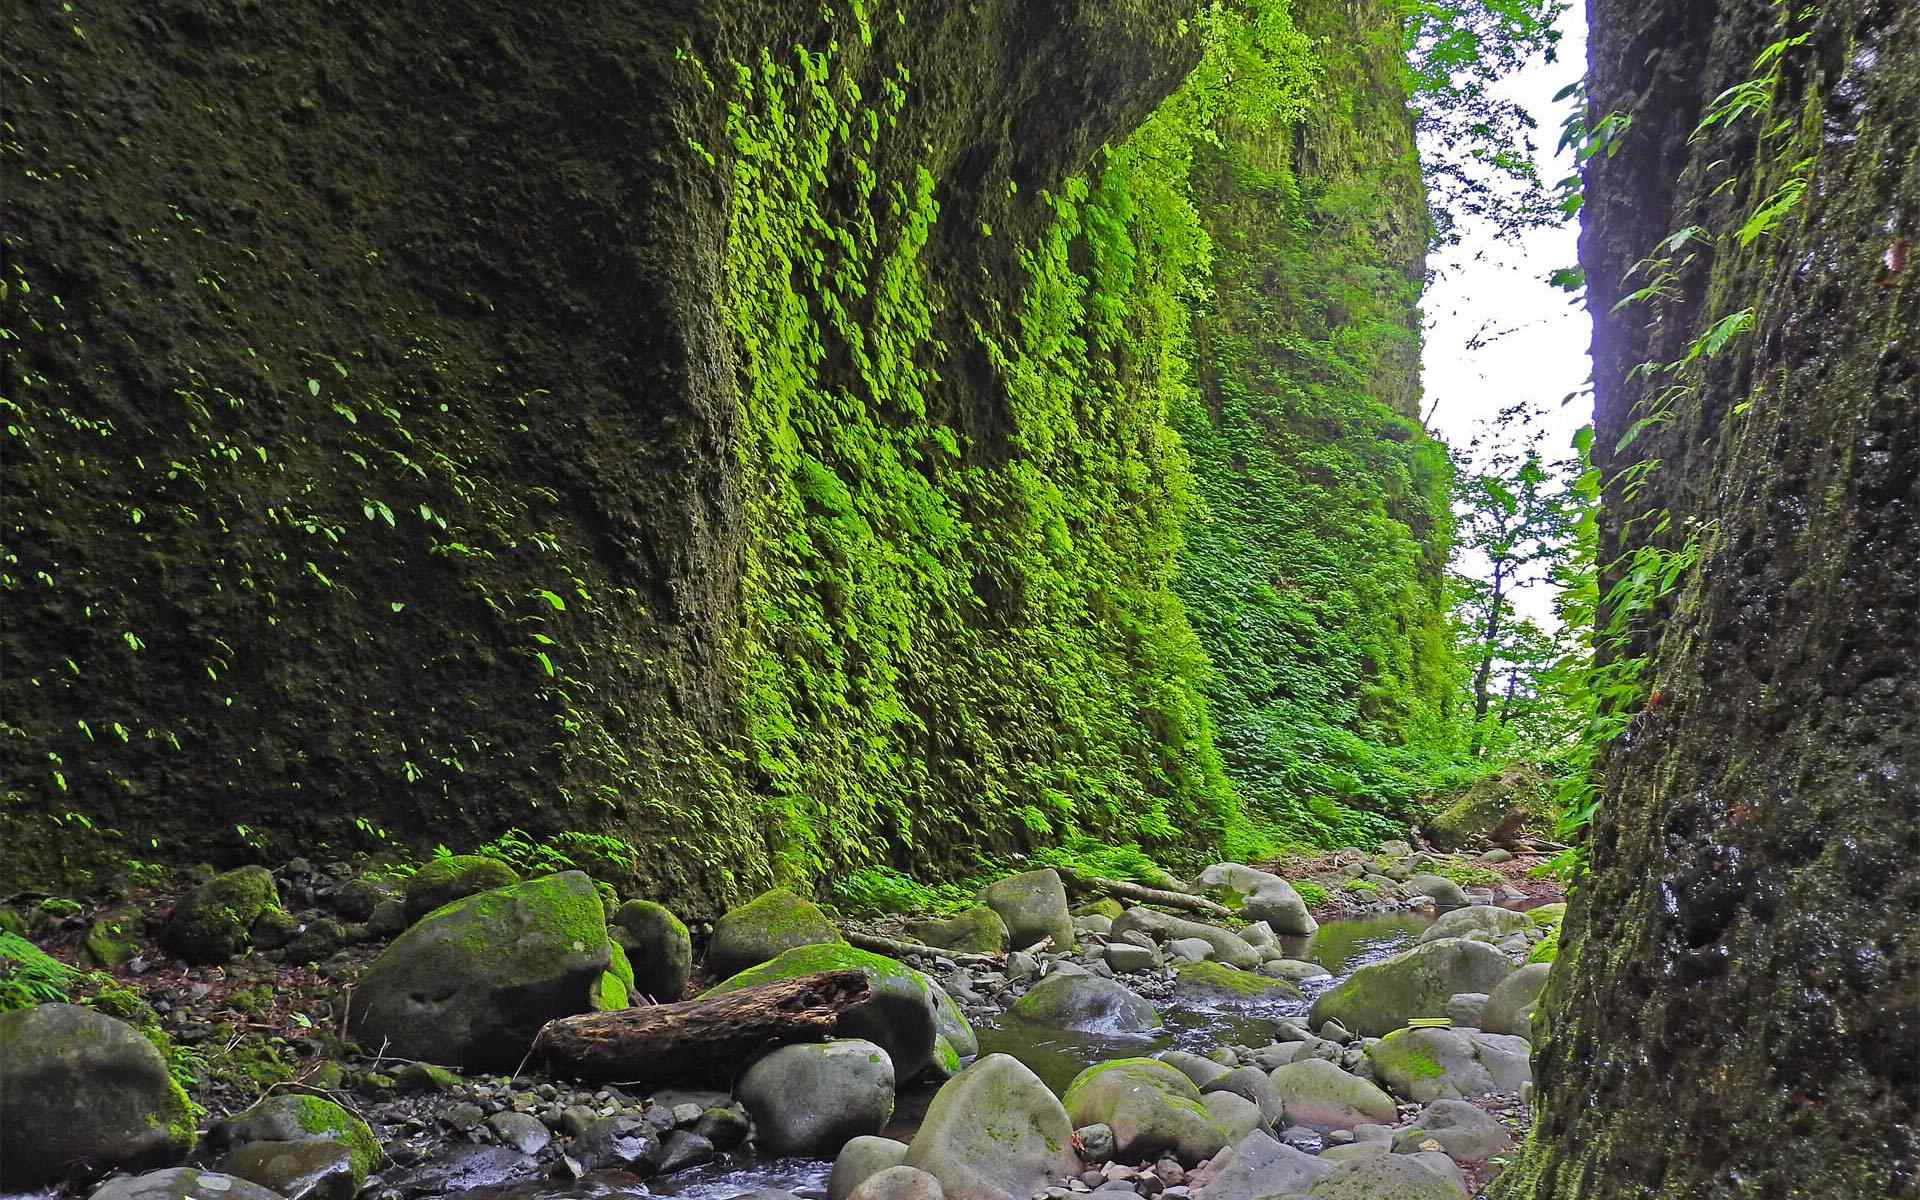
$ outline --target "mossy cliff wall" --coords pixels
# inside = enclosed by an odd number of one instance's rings
[[[1174,587],[1194,478],[1171,416],[1193,389],[1189,312],[1209,287],[1185,174],[1226,78],[1199,71],[1239,18],[1201,20],[1175,0],[866,4],[735,3],[586,5],[312,6],[188,0],[157,9],[42,5],[11,26],[4,53],[6,446],[0,754],[5,883],[47,877],[95,853],[228,858],[404,841],[465,847],[510,826],[616,832],[640,846],[643,883],[696,908],[779,878],[808,883],[834,865],[879,859],[936,871],[1068,831],[1194,848],[1248,824],[1215,748],[1204,695],[1211,669]],[[1276,95],[1307,82],[1299,62],[1268,63]],[[1278,3],[1253,6],[1272,31],[1286,22]]]
[[[1594,123],[1613,112],[1633,119],[1614,151],[1592,159],[1582,251],[1596,323],[1597,459],[1608,474],[1605,561],[1646,544],[1696,548],[1700,563],[1632,647],[1652,654],[1649,701],[1609,754],[1588,879],[1576,892],[1546,1001],[1553,1033],[1539,1052],[1536,1140],[1497,1194],[1513,1200],[1920,1196],[1920,666],[1920,276],[1909,253],[1920,222],[1920,7],[1888,0],[1826,0],[1814,7],[1745,0],[1677,6],[1657,0],[1593,0],[1591,79]],[[1657,282],[1661,294],[1619,306],[1635,290]]]

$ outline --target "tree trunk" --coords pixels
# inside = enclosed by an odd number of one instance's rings
[[[871,983],[862,971],[835,971],[781,981],[705,999],[573,1016],[550,1021],[536,1033],[531,1051],[560,1075],[575,1078],[653,1083],[696,1080],[725,1082],[755,1056],[784,1043],[824,1040],[833,1033],[844,1013],[871,998]]]
[[[1759,0],[1591,0],[1593,120],[1617,110],[1634,118],[1616,153],[1591,159],[1582,252],[1595,320],[1596,458],[1609,478],[1643,460],[1662,460],[1637,502],[1608,491],[1602,563],[1628,548],[1629,522],[1652,508],[1672,511],[1670,545],[1697,536],[1701,565],[1640,634],[1658,694],[1606,756],[1603,802],[1591,833],[1591,874],[1576,892],[1545,1006],[1552,1030],[1538,1050],[1535,1142],[1496,1190],[1504,1200],[1593,1200],[1913,1197],[1920,1194],[1920,519],[1920,277],[1905,249],[1920,233],[1920,7],[1909,0],[1823,0],[1807,22],[1804,6]],[[1676,360],[1714,322],[1752,305],[1754,327],[1709,363],[1668,424],[1616,454],[1651,386],[1635,365]],[[1671,232],[1697,223],[1715,235],[1680,272],[1658,322],[1641,306],[1614,312],[1628,270]],[[1812,33],[1785,53],[1771,111],[1693,132],[1716,95],[1759,74],[1755,58],[1784,37]],[[1781,221],[1743,247],[1736,233],[1798,177],[1810,186]]]

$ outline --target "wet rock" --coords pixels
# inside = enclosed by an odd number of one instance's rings
[[[981,902],[998,914],[1006,926],[1011,945],[1018,948],[1028,947],[1044,938],[1051,938],[1053,951],[1068,951],[1075,945],[1075,937],[1063,884],[1057,872],[1050,868],[1007,877],[987,886],[978,894]]]
[[[546,1020],[587,1011],[593,987],[612,960],[602,903],[589,876],[571,871],[466,897],[434,911],[387,948],[363,974],[352,996],[352,1026],[363,1044],[378,1046],[384,1041],[393,1055],[459,1066],[504,1070],[516,1067],[537,1030]]]
[[[1464,1200],[1468,1193],[1456,1170],[1451,1177],[1424,1163],[1414,1161],[1414,1156],[1394,1155],[1374,1155],[1341,1162],[1309,1188],[1305,1195],[1311,1200]]]
[[[1397,1095],[1419,1104],[1441,1099],[1460,1099],[1493,1093],[1518,1091],[1522,1084],[1531,1082],[1530,1046],[1524,1039],[1467,1029],[1422,1029],[1397,1030],[1369,1048],[1368,1055],[1378,1078]]]
[[[1216,962],[1194,962],[1179,967],[1173,993],[1177,999],[1188,1003],[1220,1007],[1249,1007],[1281,1001],[1298,1001],[1302,995],[1294,985],[1284,980],[1273,979]]]
[[[365,1177],[355,1169],[351,1149],[337,1142],[310,1140],[305,1141],[259,1141],[248,1143],[226,1157],[221,1165],[227,1173],[256,1184],[288,1200],[354,1200]]]
[[[474,855],[454,855],[434,858],[409,877],[402,888],[407,921],[411,923],[446,904],[478,893],[508,886],[520,882],[520,875],[511,867],[495,859]]]
[[[937,1178],[925,1171],[904,1164],[880,1170],[865,1180],[851,1195],[853,1200],[944,1200],[944,1191]]]
[[[770,961],[793,948],[825,943],[844,942],[836,927],[817,906],[789,889],[779,888],[764,893],[750,902],[727,912],[716,924],[707,949],[706,966],[717,975],[726,977]]]
[[[114,1178],[93,1192],[88,1200],[205,1200],[216,1196],[223,1200],[280,1200],[278,1193],[234,1175],[188,1167],[175,1167],[141,1174]]]
[[[194,964],[221,963],[250,948],[253,924],[264,912],[278,908],[278,899],[272,877],[264,867],[247,866],[219,875],[186,894],[162,929],[160,942],[168,951]]]
[[[1106,1124],[1114,1133],[1116,1157],[1131,1160],[1163,1151],[1190,1165],[1218,1153],[1230,1140],[1228,1131],[1213,1119],[1189,1077],[1157,1059],[1133,1058],[1099,1064],[1082,1071],[1070,1084],[1062,1100],[1074,1125]]]
[[[1442,1015],[1448,997],[1461,992],[1489,992],[1514,969],[1508,959],[1491,945],[1464,939],[1442,939],[1421,945],[1385,961],[1360,968],[1339,985],[1322,995],[1312,1007],[1310,1019],[1315,1025],[1332,1018],[1361,1035],[1382,1036],[1402,1026],[1409,1018]]]
[[[1131,1034],[1144,1033],[1161,1027],[1161,1017],[1150,1003],[1120,984],[1088,975],[1054,974],[1040,981],[1007,1011],[1009,1017],[1037,1025],[1080,1032]]]
[[[1374,1085],[1342,1070],[1331,1062],[1316,1057],[1284,1065],[1270,1073],[1269,1080],[1283,1104],[1289,1120],[1319,1129],[1351,1128],[1362,1123],[1390,1123],[1396,1119],[1398,1111],[1391,1097]]]
[[[537,1155],[549,1145],[552,1139],[549,1131],[539,1119],[528,1114],[517,1112],[501,1112],[489,1117],[486,1124],[496,1141],[523,1154]]]
[[[1264,1123],[1276,1126],[1283,1120],[1283,1103],[1266,1072],[1254,1066],[1245,1066],[1228,1071],[1199,1086],[1203,1096],[1215,1092],[1224,1091],[1239,1095],[1258,1106]]]
[[[610,936],[625,952],[632,971],[631,987],[638,994],[662,1003],[678,1001],[685,993],[692,972],[692,949],[690,933],[684,923],[663,905],[643,900],[629,900],[618,909],[610,923]]]
[[[883,1170],[903,1165],[908,1151],[907,1144],[888,1138],[865,1135],[854,1137],[843,1145],[835,1159],[828,1186],[829,1200],[847,1200],[867,1179]]]
[[[1422,933],[1419,942],[1424,943],[1446,938],[1481,935],[1487,940],[1495,940],[1528,928],[1529,922],[1525,914],[1511,910],[1485,905],[1472,905],[1445,913]]]
[[[1310,935],[1319,928],[1301,897],[1289,883],[1278,876],[1237,863],[1220,863],[1209,867],[1196,877],[1196,885],[1217,899],[1240,910],[1249,920],[1266,923],[1274,933],[1285,935]]]
[[[993,908],[979,904],[948,919],[916,922],[910,928],[915,938],[927,945],[966,953],[995,954],[1006,952],[1009,944],[1010,934],[1007,924]]]
[[[1257,1132],[1244,1137],[1189,1177],[1193,1200],[1250,1200],[1298,1194],[1335,1168],[1313,1156],[1292,1148],[1265,1134]]]
[[[710,1161],[717,1157],[717,1150],[709,1140],[688,1130],[676,1130],[667,1134],[646,1158],[647,1164],[660,1174],[668,1174]]]
[[[617,1113],[595,1119],[576,1136],[568,1152],[589,1171],[613,1168],[640,1170],[650,1167],[649,1158],[657,1145],[659,1130],[632,1113]]]
[[[789,1045],[774,1051],[747,1068],[737,1093],[753,1118],[758,1146],[771,1154],[821,1157],[834,1154],[853,1137],[878,1134],[892,1114],[895,1097],[895,1070],[886,1052],[874,1042],[856,1039],[817,1044]]]
[[[1158,943],[1191,937],[1205,939],[1213,948],[1214,958],[1229,965],[1245,969],[1256,968],[1263,960],[1263,955],[1237,935],[1219,927],[1180,918],[1145,908],[1138,907],[1128,910],[1113,928],[1113,937],[1120,939],[1130,932],[1140,932]]]
[[[462,1144],[449,1147],[444,1153],[421,1165],[389,1173],[361,1194],[365,1200],[408,1200],[413,1197],[440,1195],[508,1185],[531,1177],[539,1171],[539,1160],[503,1146]],[[196,1200],[210,1200],[203,1192]],[[580,1157],[577,1145],[573,1155]]]
[[[214,1153],[232,1152],[254,1143],[285,1143],[316,1141],[345,1147],[349,1153],[355,1191],[381,1162],[381,1148],[369,1125],[343,1107],[321,1097],[306,1095],[274,1095],[239,1113],[219,1121],[208,1131],[207,1146]]]
[[[1433,899],[1436,905],[1443,907],[1466,906],[1469,902],[1469,898],[1458,884],[1441,876],[1425,873],[1413,875],[1404,885],[1404,890],[1408,896],[1422,895]]]
[[[1485,1032],[1531,1038],[1533,1016],[1538,1007],[1551,971],[1551,964],[1542,962],[1523,966],[1498,984],[1489,995],[1480,1019],[1476,1024]]]
[[[1437,1149],[1457,1161],[1479,1163],[1511,1152],[1514,1147],[1511,1137],[1499,1121],[1471,1104],[1460,1100],[1439,1100],[1430,1105],[1410,1124],[1393,1134],[1392,1149],[1399,1153],[1415,1153]]]
[[[1074,1127],[1061,1103],[1030,1070],[1008,1055],[996,1054],[986,1056],[943,1086],[934,1098],[904,1161],[938,1178],[948,1200],[1028,1200],[1036,1192],[1077,1174],[1081,1166],[1070,1145]]]
[[[748,1118],[742,1113],[731,1107],[710,1107],[703,1110],[699,1118],[694,1124],[693,1131],[708,1139],[718,1149],[724,1151],[732,1150],[746,1140],[751,1128]]]
[[[185,1096],[172,1081],[161,1052],[132,1026],[84,1007],[62,1004],[45,1004],[0,1015],[0,1188],[23,1191],[53,1183],[76,1171],[137,1170],[180,1161],[194,1146],[195,1132]]]

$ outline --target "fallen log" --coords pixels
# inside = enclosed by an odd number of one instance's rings
[[[855,930],[848,929],[842,931],[847,941],[855,947],[900,958],[914,956],[944,957],[960,965],[999,968],[1005,965],[1005,955],[959,952]]]
[[[657,1083],[671,1081],[728,1081],[753,1058],[784,1043],[821,1041],[832,1035],[845,1012],[872,999],[871,981],[862,971],[832,971],[771,983],[703,999],[557,1018],[540,1027],[529,1051],[558,1075],[585,1080]]]
[[[1200,896],[1148,887],[1137,883],[1080,875],[1065,868],[1055,868],[1068,888],[1078,891],[1090,892],[1137,903],[1176,908],[1224,919],[1232,918],[1235,914],[1225,906]]]

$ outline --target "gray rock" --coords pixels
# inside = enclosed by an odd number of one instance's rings
[[[281,1200],[279,1194],[252,1182],[232,1175],[189,1167],[176,1167],[137,1175],[115,1177],[91,1193],[89,1200],[205,1200],[216,1196],[223,1200]]]
[[[1203,1096],[1215,1092],[1224,1091],[1236,1094],[1254,1103],[1259,1109],[1264,1123],[1277,1127],[1283,1119],[1283,1102],[1265,1071],[1253,1066],[1243,1066],[1224,1073],[1199,1086]]]
[[[1112,1129],[1104,1124],[1096,1123],[1075,1129],[1075,1138],[1080,1147],[1080,1156],[1088,1165],[1108,1162],[1112,1157],[1116,1146]]]
[[[856,1039],[817,1044],[798,1044],[781,1047],[752,1064],[741,1079],[737,1094],[753,1118],[758,1146],[771,1154],[819,1157],[835,1154],[853,1137],[878,1134],[892,1115],[895,1097],[895,1073],[887,1053],[876,1043]]]
[[[1391,1123],[1399,1115],[1392,1098],[1376,1086],[1344,1071],[1324,1059],[1312,1058],[1295,1062],[1274,1070],[1269,1077],[1273,1089],[1283,1104],[1288,1120],[1318,1129],[1352,1128],[1363,1123]]]
[[[1052,938],[1052,950],[1063,952],[1072,949],[1076,941],[1063,883],[1053,869],[1042,869],[1004,878],[982,889],[979,895],[981,902],[998,914],[1006,926],[1011,947],[1027,948],[1045,938]]]
[[[208,1132],[207,1149],[214,1153],[236,1151],[254,1143],[286,1143],[316,1141],[344,1146],[348,1150],[353,1174],[351,1182],[354,1192],[380,1164],[383,1155],[373,1131],[362,1119],[332,1101],[312,1095],[273,1095],[215,1124]],[[227,1169],[282,1192],[277,1184],[231,1166]]]
[[[0,1188],[24,1191],[60,1181],[74,1168],[138,1170],[179,1161],[194,1146],[195,1131],[185,1098],[171,1082],[166,1062],[153,1044],[131,1026],[82,1006],[45,1004],[0,1014]]]
[[[1403,887],[1408,895],[1422,895],[1430,897],[1441,907],[1454,907],[1468,905],[1468,898],[1462,888],[1452,881],[1434,874],[1421,873],[1413,875]]]
[[[1122,973],[1130,973],[1154,969],[1160,965],[1161,957],[1156,949],[1118,942],[1108,943],[1104,950],[1105,960],[1112,970]]]
[[[462,1144],[453,1146],[424,1164],[404,1172],[384,1174],[378,1190],[380,1197],[403,1197],[442,1196],[450,1193],[502,1186],[528,1178],[539,1170],[539,1160],[503,1146]],[[572,1152],[577,1160],[581,1158],[581,1147],[577,1142]],[[212,1200],[203,1191],[196,1200]]]
[[[1522,967],[1495,986],[1488,999],[1478,1026],[1489,1033],[1526,1037],[1532,1037],[1532,1022],[1551,971],[1551,963],[1534,963]]]
[[[1457,1026],[1479,1028],[1482,1023],[1482,1015],[1487,1005],[1489,997],[1486,993],[1474,992],[1457,993],[1447,1000],[1443,1014]]]
[[[1296,983],[1311,979],[1327,977],[1331,974],[1322,965],[1301,960],[1282,959],[1264,961],[1257,970],[1259,974]]]
[[[944,1200],[944,1191],[937,1178],[926,1172],[910,1166],[900,1165],[880,1170],[865,1180],[852,1194],[852,1200]]]
[[[1468,1192],[1456,1178],[1449,1178],[1428,1166],[1401,1155],[1373,1155],[1341,1162],[1307,1191],[1308,1200],[1464,1200]]]
[[[1474,905],[1446,912],[1422,933],[1419,941],[1423,943],[1450,937],[1464,937],[1479,933],[1492,940],[1526,930],[1530,924],[1524,913],[1486,905]]]
[[[1130,1161],[1165,1152],[1190,1165],[1217,1153],[1229,1143],[1229,1131],[1212,1118],[1190,1078],[1172,1066],[1157,1059],[1133,1058],[1098,1064],[1081,1072],[1070,1084],[1062,1100],[1074,1125],[1106,1124],[1114,1133],[1116,1157]]]
[[[1162,1023],[1158,1013],[1150,1003],[1118,983],[1087,975],[1052,974],[1037,984],[1008,1010],[1008,1016],[1036,1025],[1082,1032],[1137,1035],[1159,1028]]]
[[[1005,922],[995,910],[983,904],[964,911],[948,919],[916,922],[910,926],[911,932],[922,943],[934,947],[970,953],[993,954],[1004,953],[1009,947],[1010,932]]]
[[[1439,1100],[1430,1105],[1410,1124],[1393,1134],[1392,1149],[1400,1154],[1437,1150],[1460,1162],[1484,1162],[1496,1156],[1510,1153],[1514,1148],[1512,1140],[1504,1126],[1482,1110],[1462,1100]]]
[[[404,932],[408,924],[404,903],[397,899],[387,899],[378,903],[368,917],[366,927],[369,938],[379,940],[390,940]]]
[[[730,910],[717,921],[707,948],[706,965],[714,974],[724,978],[773,959],[788,950],[807,945],[842,942],[839,932],[815,904],[782,887],[762,894],[749,903]]]
[[[1478,857],[1480,861],[1492,864],[1498,864],[1511,861],[1514,857],[1513,853],[1505,848],[1496,847],[1481,853]]]
[[[189,892],[177,905],[160,933],[162,946],[191,963],[220,963],[246,950],[250,944],[252,927],[264,912],[278,909],[278,897],[272,877],[264,867],[248,866],[221,874]]]
[[[434,858],[409,877],[403,887],[406,920],[411,923],[446,904],[481,892],[509,886],[520,881],[520,875],[511,867],[495,859],[474,855],[455,855]]]
[[[864,1135],[853,1138],[844,1144],[835,1159],[828,1185],[829,1200],[848,1200],[864,1181],[883,1170],[903,1165],[908,1151],[907,1144],[886,1137]]]
[[[627,1113],[617,1113],[594,1120],[576,1137],[568,1152],[589,1171],[610,1168],[640,1169],[646,1166],[658,1143],[658,1131],[637,1116]]]
[[[1256,968],[1263,960],[1262,954],[1237,935],[1215,926],[1183,919],[1142,907],[1136,907],[1127,911],[1113,926],[1113,935],[1117,939],[1130,932],[1141,932],[1159,943],[1189,937],[1205,939],[1213,947],[1215,959],[1245,969]]]
[[[1238,935],[1250,945],[1265,952],[1269,948],[1277,945],[1276,935],[1269,922],[1263,920],[1253,922],[1238,930]]]
[[[1304,1192],[1316,1180],[1332,1172],[1334,1167],[1258,1131],[1248,1135],[1215,1157],[1207,1166],[1189,1177],[1193,1200],[1256,1200]]]
[[[1268,1123],[1263,1117],[1257,1104],[1236,1093],[1216,1091],[1203,1094],[1201,1098],[1202,1105],[1215,1124],[1225,1131],[1229,1142],[1266,1127]]]
[[[1513,1092],[1531,1081],[1529,1045],[1524,1039],[1467,1029],[1423,1028],[1396,1031],[1367,1049],[1376,1075],[1394,1094],[1423,1105],[1439,1099],[1459,1099],[1494,1093]]]
[[[1028,1200],[1034,1193],[1077,1174],[1081,1166],[1070,1145],[1074,1127],[1059,1099],[1025,1066],[1005,1054],[989,1054],[945,1084],[935,1096],[906,1156],[906,1164],[927,1171],[940,1181],[947,1200]]]
[[[1328,1146],[1320,1152],[1319,1159],[1335,1164],[1356,1159],[1380,1156],[1384,1156],[1392,1152],[1391,1145],[1380,1141],[1366,1141],[1340,1145]]]
[[[1349,1029],[1366,1036],[1382,1036],[1402,1026],[1409,1018],[1442,1015],[1448,998],[1459,992],[1489,992],[1514,969],[1508,959],[1492,946],[1464,939],[1442,939],[1420,945],[1385,961],[1360,968],[1339,985],[1320,996],[1311,1009],[1311,1021],[1316,1025],[1328,1019],[1338,1020]]]
[[[1204,1088],[1206,1084],[1228,1073],[1230,1068],[1194,1053],[1178,1050],[1166,1050],[1155,1053],[1153,1057],[1181,1071],[1199,1088]]]
[[[499,1143],[529,1155],[536,1155],[551,1142],[551,1134],[540,1120],[528,1114],[516,1112],[500,1112],[488,1118],[487,1125]]]
[[[1176,938],[1167,943],[1167,952],[1176,959],[1191,962],[1205,961],[1214,957],[1214,947],[1209,941],[1199,938]]]
[[[676,915],[659,903],[635,899],[622,904],[610,923],[609,934],[625,951],[633,972],[633,993],[664,1003],[676,1002],[684,996],[692,971],[692,945],[689,931]]]
[[[220,1164],[227,1173],[258,1185],[288,1200],[353,1200],[360,1187],[349,1148],[335,1141],[306,1140],[302,1141],[257,1141],[243,1145]]]
[[[1302,899],[1289,883],[1277,876],[1241,864],[1221,863],[1208,868],[1196,878],[1196,884],[1210,894],[1239,909],[1250,921],[1265,922],[1274,933],[1285,935],[1310,935],[1319,928]]]
[[[676,1130],[667,1134],[646,1159],[648,1165],[661,1174],[668,1174],[713,1160],[717,1155],[716,1149],[708,1139],[688,1130]]]

